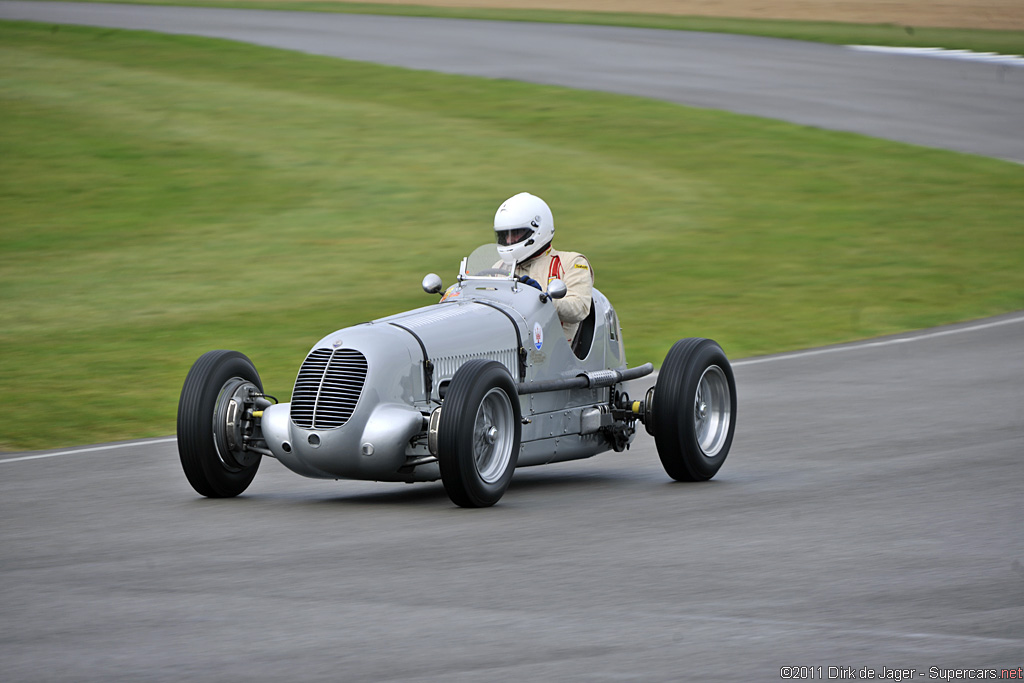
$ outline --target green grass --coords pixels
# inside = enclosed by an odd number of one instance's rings
[[[862,44],[919,47],[940,47],[1015,54],[1024,53],[1024,31],[922,27],[887,24],[861,24],[815,21],[771,20],[664,15],[642,13],[435,7],[414,5],[388,5],[369,3],[348,3],[307,1],[279,2],[271,0],[112,0],[132,4],[146,4],[345,13],[566,23],[729,33],[811,41],[838,44]],[[78,0],[101,2],[109,0]]]
[[[547,198],[555,211],[558,247],[584,251],[594,263],[598,284],[620,311],[630,362],[660,361],[673,341],[684,336],[716,337],[733,358],[862,338],[1024,308],[1024,167],[1009,163],[632,97],[402,70],[198,38],[0,22],[0,388],[8,403],[0,447],[13,450],[171,434],[180,384],[194,359],[211,348],[235,348],[252,356],[270,391],[287,400],[298,364],[312,343],[331,330],[434,301],[418,287],[423,274],[435,270],[451,283],[460,255],[491,238],[492,212],[505,197],[525,189]]]

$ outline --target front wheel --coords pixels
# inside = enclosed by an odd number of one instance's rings
[[[521,411],[515,383],[507,369],[495,361],[475,359],[467,362],[456,371],[448,388],[440,413],[437,431],[438,462],[443,485],[453,503],[462,507],[487,507],[495,504],[502,496],[510,483],[518,458],[521,434]]]
[[[678,481],[703,481],[712,478],[722,466],[730,449],[736,426],[737,401],[735,379],[729,362],[718,344],[708,339],[691,338],[678,341],[668,353],[653,392],[652,424],[650,431],[654,435],[659,456],[668,475]]]
[[[177,420],[177,444],[182,467],[190,484],[200,495],[216,498],[234,497],[243,492],[253,480],[262,456],[245,448],[243,440],[243,425],[245,418],[245,405],[256,394],[262,394],[262,384],[254,365],[247,356],[235,351],[218,350],[208,352],[197,360],[186,377],[179,401]]]

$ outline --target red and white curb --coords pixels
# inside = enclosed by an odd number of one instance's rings
[[[1024,66],[1024,56],[1018,55],[1009,55],[990,52],[974,52],[969,50],[949,49],[934,47],[902,47],[863,45],[848,45],[845,47],[860,51],[893,54],[911,55],[992,63],[1013,66]]]

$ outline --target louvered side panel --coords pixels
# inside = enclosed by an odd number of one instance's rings
[[[481,359],[494,360],[505,366],[514,378],[518,377],[518,355],[516,349],[507,349],[480,353],[462,354],[434,359],[434,377],[439,378],[451,378],[460,366],[471,359]]]

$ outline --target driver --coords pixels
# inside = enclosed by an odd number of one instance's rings
[[[520,281],[543,291],[548,283],[557,278],[563,280],[567,289],[566,297],[553,301],[566,337],[571,344],[581,321],[587,317],[591,307],[594,276],[589,262],[582,254],[552,249],[554,226],[552,213],[545,201],[524,191],[508,199],[496,211],[494,222],[499,254],[503,262],[510,265],[515,264],[515,274]]]

